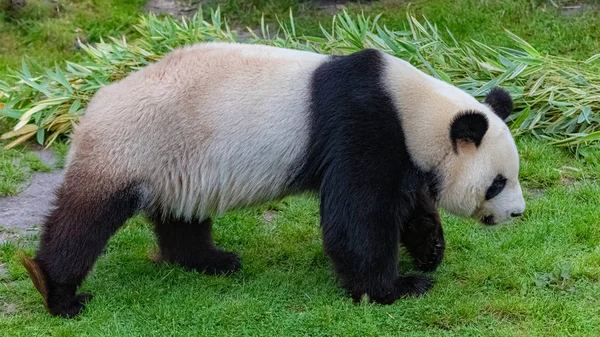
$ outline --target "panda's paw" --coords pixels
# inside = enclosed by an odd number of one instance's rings
[[[352,297],[355,302],[360,302],[365,300],[366,295],[368,299],[368,301],[386,305],[394,303],[396,300],[407,297],[417,297],[422,295],[432,288],[433,284],[432,279],[424,275],[411,275],[407,276],[400,276],[391,287],[384,287],[372,289],[369,291],[364,291],[354,292]]]
[[[413,259],[415,268],[420,271],[427,272],[435,271],[440,264],[444,256],[445,247],[445,243],[443,237],[436,237],[435,239],[431,240],[427,243],[428,247],[420,252],[423,254],[413,254]]]
[[[65,318],[72,318],[74,317],[83,311],[87,302],[92,299],[92,295],[88,293],[82,293],[77,295],[71,300],[64,302],[56,302],[52,303],[52,301],[48,302],[48,310],[51,314],[55,316],[59,316]]]
[[[216,275],[232,273],[237,271],[240,269],[241,265],[239,257],[234,253],[215,249],[208,253],[204,254],[205,261],[200,267],[195,269],[199,270],[209,275]]]
[[[433,282],[431,278],[427,276],[423,275],[410,275],[406,276],[399,276],[399,277],[396,283],[397,294],[399,298],[402,298],[411,296],[418,297],[424,294],[428,291],[433,287]]]

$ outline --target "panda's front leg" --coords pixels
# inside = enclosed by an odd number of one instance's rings
[[[421,271],[433,271],[438,267],[444,257],[445,243],[440,217],[434,202],[425,189],[422,189],[418,194],[415,206],[406,222],[401,225],[400,234],[400,241],[412,258],[415,268]]]
[[[321,189],[321,223],[325,250],[332,260],[341,283],[355,301],[360,301],[365,294],[373,301],[383,304],[389,304],[400,298],[408,296],[417,296],[423,294],[432,287],[431,279],[423,275],[398,275],[397,262],[399,244],[398,217],[403,217],[403,213],[393,184],[373,184],[369,182],[352,187],[345,182],[333,181],[324,184]]]

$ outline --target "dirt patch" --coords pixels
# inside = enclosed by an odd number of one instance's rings
[[[44,164],[50,167],[52,167],[56,166],[57,160],[53,151],[42,146],[37,144],[34,145],[29,147],[28,146],[28,150],[33,152]]]
[[[158,14],[169,15],[175,18],[182,18],[180,17],[190,18],[195,14],[196,14],[200,6],[209,1],[203,0],[151,0],[146,3],[145,11],[151,13]],[[232,30],[236,32],[239,41],[242,42],[249,41],[253,36],[244,28],[233,28]],[[260,31],[255,29],[255,34],[259,35]]]
[[[360,3],[359,1],[353,0],[325,0],[321,1],[314,1],[316,6],[317,10],[330,14],[336,14],[344,9],[344,4],[349,3]],[[362,1],[363,3],[370,1]]]
[[[196,14],[200,6],[207,3],[218,4],[213,1],[207,0],[149,0],[145,7],[145,12],[153,13],[157,15],[169,15],[175,18],[182,18],[180,17],[190,18],[195,14]],[[344,8],[344,4],[349,3],[367,3],[371,1],[365,0],[360,1],[356,0],[314,0],[312,3],[317,11],[333,14],[339,13]],[[239,42],[246,42],[252,39],[252,36],[245,27],[231,27],[236,34]],[[262,36],[259,29],[254,29],[254,33],[258,36]]]
[[[62,181],[64,173],[63,170],[56,170],[49,173],[33,173],[31,180],[28,185],[24,186],[24,191],[20,194],[16,196],[0,198],[0,243],[10,240],[14,240],[21,236],[35,234],[38,230],[45,217],[51,209],[55,191]],[[55,165],[56,159],[52,151],[48,150],[38,150],[33,153],[47,165],[51,167]]]
[[[273,210],[265,210],[267,211],[263,212],[262,217],[267,232],[271,232],[272,231],[277,227],[275,222],[274,221],[277,216],[278,216],[278,212]]]
[[[273,211],[265,211],[263,214],[263,218],[266,223],[271,223],[273,220],[277,215],[277,213]]]
[[[2,263],[0,263],[0,280],[6,280],[9,276],[8,270],[6,264]]]
[[[537,188],[531,188],[527,190],[527,191],[530,196],[535,199],[540,198],[544,196],[546,192],[545,189]]]
[[[593,1],[559,0],[553,1],[546,1],[538,4],[537,8],[544,12],[550,10],[554,11],[555,9],[559,15],[563,16],[572,17],[576,17],[581,16],[589,12],[600,11],[600,4],[597,0]]]
[[[0,310],[0,312],[4,314],[5,315],[10,315],[14,314],[17,310],[17,306],[13,303],[5,303]]]
[[[201,5],[210,2],[206,0],[151,0],[146,3],[145,11],[156,14],[163,14],[170,15],[177,18],[182,17],[191,17],[196,13]],[[344,7],[343,5],[350,2],[357,3],[367,3],[371,1],[343,0],[314,0],[312,2],[317,10],[331,14],[335,14],[341,11]]]
[[[207,1],[193,0],[151,0],[146,3],[145,11],[150,12],[156,14],[163,14],[170,15],[177,18],[182,17],[191,17],[197,12],[200,5]]]
[[[568,16],[578,16],[583,15],[586,11],[591,10],[593,9],[591,5],[587,3],[578,3],[576,4],[568,5],[560,7],[560,11],[561,15]]]

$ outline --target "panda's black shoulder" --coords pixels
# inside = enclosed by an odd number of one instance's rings
[[[381,52],[373,50],[366,50],[345,56],[332,56],[314,71],[310,85],[310,107],[309,111],[310,129],[310,139],[303,173],[300,178],[313,187],[320,185],[325,176],[354,185],[367,181],[373,186],[402,186],[407,190],[414,190],[417,185],[419,172],[410,157],[405,142],[405,136],[397,109],[385,83],[384,78],[386,66],[384,56]]]
[[[377,50],[371,49],[367,49],[356,53],[344,56],[332,56],[314,71],[311,87],[313,102],[322,98],[330,101],[332,98],[331,93],[337,93],[341,94],[345,91],[347,95],[356,94],[355,90],[371,91],[373,93],[381,94],[381,79],[384,66],[383,54]],[[348,92],[349,88],[352,92]]]
[[[347,56],[332,56],[314,71],[310,87],[311,109],[313,120],[318,123],[320,117],[327,116],[327,120],[342,118],[369,117],[378,117],[381,124],[390,121],[397,122],[398,118],[393,102],[382,81],[385,68],[384,63],[384,57],[381,52],[371,49],[367,49]]]
[[[346,56],[335,56],[331,57],[317,68],[313,74],[310,87],[310,100],[311,138],[318,143],[327,143],[331,145],[336,142],[355,143],[365,145],[370,145],[380,141],[387,147],[391,144],[404,146],[404,136],[397,109],[383,81],[385,68],[383,53],[372,49],[368,49]],[[331,137],[332,133],[338,137]]]

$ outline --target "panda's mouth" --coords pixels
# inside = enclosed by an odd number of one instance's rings
[[[480,221],[484,224],[490,226],[496,225],[495,219],[493,215],[486,215],[488,216],[483,216]]]

